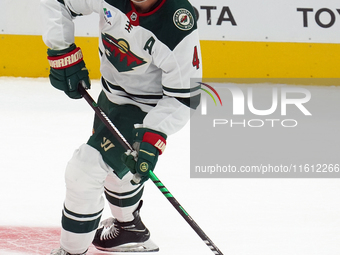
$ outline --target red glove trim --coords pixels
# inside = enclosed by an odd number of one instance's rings
[[[50,66],[55,69],[64,69],[70,67],[79,63],[83,60],[83,55],[81,50],[79,47],[74,50],[66,54],[59,56],[52,56],[54,57],[49,56],[48,59]]]
[[[145,132],[144,136],[142,141],[145,142],[149,143],[155,147],[159,150],[159,155],[161,155],[164,151],[166,147],[166,142],[165,138],[164,138],[160,135],[155,133],[149,132]]]

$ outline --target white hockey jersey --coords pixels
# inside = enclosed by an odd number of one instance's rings
[[[190,106],[194,108],[197,104],[193,102],[193,98],[198,99],[199,86],[190,86],[190,78],[202,78],[202,67],[199,40],[196,21],[192,7],[187,0],[159,0],[154,9],[147,13],[139,13],[130,0],[42,0],[42,13],[45,26],[43,38],[47,46],[53,49],[63,49],[74,43],[74,25],[72,21],[76,16],[89,14],[95,12],[99,14],[100,18],[99,26],[100,30],[99,41],[99,49],[101,60],[102,87],[110,101],[119,104],[131,103],[139,106],[144,111],[148,112],[141,126],[164,132],[169,135],[181,129],[189,119],[190,113]],[[83,57],[86,63],[86,56]]]

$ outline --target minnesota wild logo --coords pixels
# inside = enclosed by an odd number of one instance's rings
[[[119,72],[125,72],[129,71],[134,70],[135,67],[141,66],[147,62],[144,59],[134,54],[130,49],[130,47],[127,41],[123,39],[117,39],[105,33],[106,34],[102,34],[102,41],[105,49],[105,53],[108,59],[115,67]]]
[[[192,29],[194,25],[194,18],[190,11],[187,10],[182,8],[183,9],[178,9],[174,14],[173,19],[174,23],[176,26],[178,28],[185,31]]]

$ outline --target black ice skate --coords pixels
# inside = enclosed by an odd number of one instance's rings
[[[120,222],[113,218],[110,218],[102,222],[96,233],[93,241],[93,245],[100,250],[114,252],[145,252],[158,251],[159,249],[150,239],[150,233],[141,220],[140,216],[139,211],[142,205],[142,201],[140,201],[138,208],[133,212],[134,220],[129,222]]]

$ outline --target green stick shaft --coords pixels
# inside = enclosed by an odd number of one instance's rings
[[[152,171],[149,171],[149,177],[158,188],[173,206],[187,222],[200,237],[205,243],[212,251],[215,254],[223,255],[223,254],[207,235],[204,232],[192,218],[187,212],[179,203],[170,192],[158,178]]]

